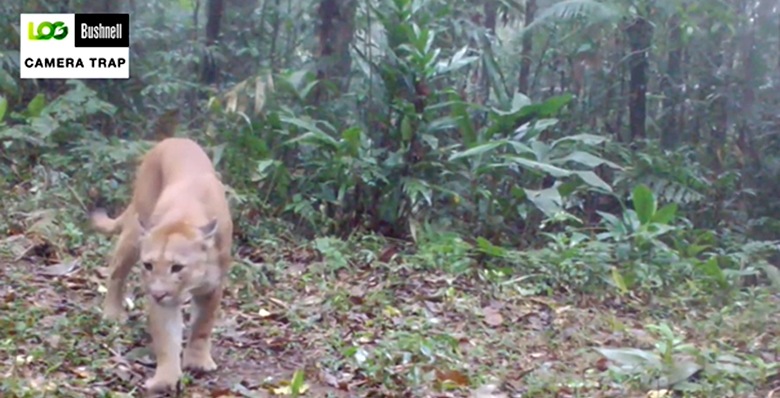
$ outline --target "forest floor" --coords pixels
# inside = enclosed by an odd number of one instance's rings
[[[185,376],[180,397],[241,397],[292,396],[295,389],[309,397],[637,397],[650,396],[654,380],[687,379],[688,396],[772,397],[780,328],[777,296],[760,289],[747,289],[725,302],[699,302],[671,293],[664,299],[609,295],[602,297],[562,294],[535,295],[525,279],[501,280],[477,273],[458,276],[416,267],[400,255],[371,263],[345,255],[341,262],[326,261],[308,246],[267,245],[262,249],[240,250],[215,333],[215,359],[221,368],[210,374]],[[129,290],[135,292],[128,322],[118,325],[101,320],[100,304],[104,291],[106,245],[87,245],[77,258],[62,258],[58,264],[45,265],[48,249],[21,234],[0,240],[0,374],[0,397],[141,397],[143,381],[152,375],[155,363],[148,350],[142,299],[136,278],[131,279]],[[604,358],[597,348],[619,349]],[[381,246],[363,248],[380,254]],[[292,382],[297,370],[304,377]]]

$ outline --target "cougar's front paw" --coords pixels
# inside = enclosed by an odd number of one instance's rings
[[[207,352],[185,349],[183,357],[183,366],[185,369],[203,372],[210,372],[216,370],[218,367],[211,355]]]
[[[126,314],[121,303],[117,303],[106,301],[103,306],[103,319],[118,322],[122,322],[126,320]]]
[[[153,378],[147,380],[144,385],[145,389],[149,392],[158,393],[172,391],[177,391],[180,377],[180,373],[178,374],[174,372],[156,372]]]

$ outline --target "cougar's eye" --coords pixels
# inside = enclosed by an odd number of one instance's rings
[[[179,264],[175,264],[171,266],[171,273],[177,273],[183,270],[183,265]]]
[[[143,264],[144,268],[148,271],[152,271],[153,267],[153,265],[149,262],[144,262]]]

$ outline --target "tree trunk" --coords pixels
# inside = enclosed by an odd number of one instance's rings
[[[661,83],[665,96],[663,103],[663,111],[662,130],[660,133],[662,147],[666,149],[670,149],[674,148],[678,141],[679,135],[681,134],[680,127],[679,109],[681,101],[680,88],[681,83],[682,41],[682,32],[678,15],[673,15],[670,19],[668,24],[669,32],[669,51],[667,55],[667,72]]]
[[[495,34],[495,32],[497,21],[498,2],[489,0],[484,2],[485,23],[484,25],[490,34]]]
[[[495,35],[496,24],[497,20],[497,2],[490,0],[483,0],[484,21],[483,25],[489,37]],[[487,103],[489,100],[491,85],[490,77],[484,65],[483,64],[481,69],[476,72],[479,73],[478,88],[478,100],[474,102],[481,104]],[[475,7],[474,14],[470,18],[476,23],[482,23],[482,16]],[[469,44],[475,47],[483,45],[484,41],[471,39]],[[479,117],[476,124],[481,125],[484,121]]]
[[[349,77],[351,69],[351,58],[349,50],[354,34],[354,21],[357,5],[357,0],[321,0],[318,12],[320,23],[318,34],[319,38],[317,77],[321,82],[316,88],[314,100],[318,103],[327,99],[325,82],[332,82],[338,91],[338,95],[349,90]]]
[[[533,41],[533,36],[531,32],[525,31],[522,40],[521,61],[520,68],[520,72],[518,84],[518,91],[530,96],[529,89],[530,70],[531,62],[531,57]],[[536,9],[536,0],[527,0],[525,6],[525,27],[527,27],[534,21]]]
[[[219,41],[221,23],[224,11],[224,5],[223,0],[208,0],[207,8],[206,37],[206,42],[207,46],[212,46]],[[215,59],[211,56],[209,51],[207,51],[203,61],[203,68],[202,81],[206,84],[213,84],[218,82],[218,66]]]
[[[631,54],[629,57],[630,77],[629,90],[629,122],[632,140],[642,139],[646,138],[646,95],[648,76],[647,77],[649,49],[652,40],[653,27],[644,17],[636,17],[627,28],[627,33]]]

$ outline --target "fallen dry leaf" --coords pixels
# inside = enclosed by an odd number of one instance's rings
[[[42,268],[39,272],[39,274],[47,276],[63,276],[71,273],[75,271],[78,267],[81,262],[77,259],[70,261],[62,262],[58,264]]]
[[[485,323],[491,326],[500,326],[503,322],[503,317],[498,310],[491,307],[485,307],[483,310],[483,314]]]
[[[435,373],[437,381],[441,383],[450,383],[454,384],[458,386],[469,386],[469,380],[467,376],[460,372],[456,370],[445,370],[441,371],[437,369]]]

